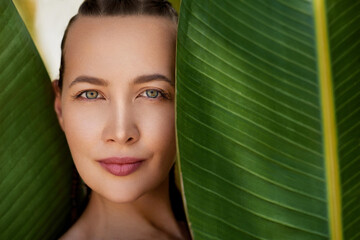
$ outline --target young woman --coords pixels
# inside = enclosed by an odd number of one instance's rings
[[[75,165],[82,179],[92,190],[88,205],[79,219],[61,239],[188,239],[189,235],[185,224],[177,221],[171,206],[169,194],[169,172],[173,166],[176,153],[174,107],[175,90],[174,85],[175,44],[176,40],[177,18],[176,13],[167,1],[143,0],[86,0],[80,8],[78,13],[70,22],[62,43],[62,57],[59,80],[53,84],[56,92],[55,108],[60,124],[66,136]]]

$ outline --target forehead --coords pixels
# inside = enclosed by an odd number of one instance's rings
[[[66,69],[65,73],[77,69],[88,68],[108,70],[128,68],[130,66],[138,65],[144,68],[172,68],[174,63],[176,32],[176,25],[169,19],[163,17],[143,16],[127,16],[105,17],[87,17],[81,16],[73,23],[68,32],[64,50],[65,55]]]
[[[123,44],[130,45],[132,44],[147,43],[155,45],[160,44],[165,44],[175,41],[176,35],[176,24],[169,19],[163,17],[145,16],[125,16],[103,17],[94,17],[80,16],[72,25],[69,30],[68,33],[65,46],[65,50],[75,44],[82,44],[86,41],[94,41],[99,43],[107,40],[110,44],[112,39],[116,40],[114,47]],[[142,41],[138,41],[132,42],[135,40],[144,40]]]
[[[148,33],[153,31],[159,34],[167,33],[171,34],[175,34],[175,23],[169,19],[162,17],[155,16],[137,15],[131,15],[129,16],[107,16],[101,17],[83,16],[79,16],[72,25],[69,30],[69,35],[73,35],[77,34],[90,36],[94,33],[97,33],[105,35],[120,34],[126,33],[129,34],[143,34]]]

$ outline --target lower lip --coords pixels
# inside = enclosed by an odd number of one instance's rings
[[[130,163],[122,164],[112,163],[108,163],[100,162],[100,165],[106,170],[112,174],[116,176],[126,176],[134,172],[139,168],[143,161],[139,161],[139,162]]]

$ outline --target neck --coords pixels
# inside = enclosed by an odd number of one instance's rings
[[[87,208],[81,217],[78,222],[90,238],[98,239],[99,238],[112,239],[116,238],[129,239],[146,236],[156,236],[167,239],[172,238],[181,238],[181,232],[172,211],[169,196],[169,183],[168,179],[156,189],[150,192],[136,200],[128,203],[114,203],[104,198],[95,192],[92,192]]]

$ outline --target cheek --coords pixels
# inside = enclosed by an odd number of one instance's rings
[[[151,147],[156,153],[163,154],[174,154],[175,150],[175,121],[174,104],[169,103],[164,106],[158,106],[151,108],[145,108],[141,110],[142,114],[141,121],[141,134],[144,141],[146,141],[147,145]]]
[[[91,108],[84,106],[74,103],[76,104],[69,104],[64,106],[63,111],[64,131],[70,148],[72,153],[75,154],[79,152],[87,152],[90,146],[94,146],[95,141],[100,135],[100,128],[103,114],[99,113],[99,108]]]

